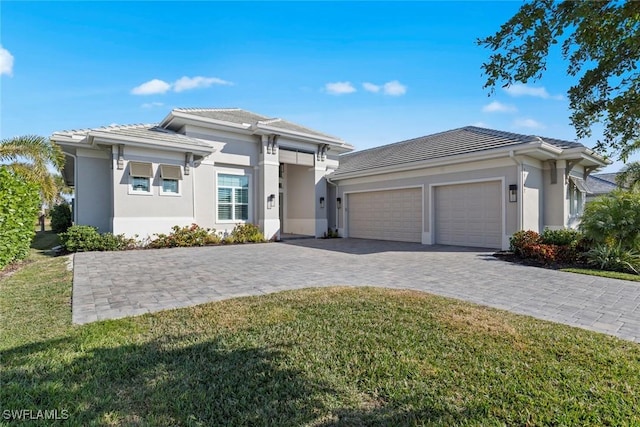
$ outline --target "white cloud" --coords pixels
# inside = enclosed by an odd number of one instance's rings
[[[335,82],[331,83],[325,83],[325,89],[329,94],[336,95],[341,95],[356,92],[356,88],[349,82]]]
[[[144,83],[132,89],[131,93],[135,95],[142,95],[163,94],[171,90],[175,92],[180,92],[193,89],[209,87],[213,85],[233,85],[233,83],[216,77],[204,77],[200,76],[192,77],[184,76],[172,83],[157,79],[154,79]]]
[[[553,95],[549,94],[545,87],[534,87],[523,84],[516,83],[505,88],[504,90],[510,95],[516,97],[523,96],[527,96],[538,97],[544,99],[549,99],[562,100],[565,98],[561,95]]]
[[[372,83],[366,82],[365,81],[362,85],[365,90],[369,92],[376,93],[377,93],[380,91],[381,87]]]
[[[384,94],[394,96],[400,96],[405,94],[407,90],[407,87],[396,80],[384,83],[383,88]]]
[[[517,119],[513,122],[514,126],[520,128],[539,129],[543,129],[547,126],[533,119],[527,118],[523,118],[521,119]]]
[[[132,89],[131,93],[135,95],[141,95],[162,94],[166,93],[171,87],[170,84],[162,80],[157,79],[153,79]]]
[[[201,77],[203,76],[190,77],[184,76],[179,79],[173,84],[173,91],[178,92],[199,88],[205,88],[209,87],[213,85],[232,85],[232,83],[219,78],[213,77]]]
[[[517,111],[517,108],[515,106],[501,103],[497,101],[494,101],[482,107],[482,112],[488,112],[490,113],[495,112],[508,113]]]
[[[9,76],[13,76],[13,70],[14,58],[12,54],[8,50],[4,48],[0,45],[0,75],[5,74]]]
[[[151,108],[164,106],[164,103],[160,102],[152,102],[148,103],[145,103],[140,106],[143,108]]]

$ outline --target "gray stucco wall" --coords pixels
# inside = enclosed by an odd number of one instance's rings
[[[78,181],[75,188],[76,196],[75,208],[78,214],[77,223],[80,225],[90,225],[98,228],[100,232],[112,232],[111,220],[112,214],[112,206],[111,173],[110,160],[106,158],[84,157],[78,156],[77,161],[77,173]]]

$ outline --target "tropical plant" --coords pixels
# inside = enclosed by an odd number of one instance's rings
[[[600,197],[586,205],[580,227],[587,239],[597,244],[620,245],[624,249],[640,249],[640,192],[632,192],[621,190],[615,190],[608,195]]]
[[[631,0],[622,1],[612,0],[603,1],[573,0],[556,1],[546,0],[526,1],[514,16],[501,26],[500,30],[492,36],[479,39],[478,44],[489,48],[492,52],[488,62],[482,65],[487,80],[485,86],[493,90],[497,85],[505,86],[539,80],[547,70],[547,58],[558,50],[567,63],[567,75],[577,81],[568,91],[571,120],[578,138],[590,137],[593,125],[603,122],[603,139],[596,144],[597,151],[607,151],[625,160],[633,152],[640,148],[640,103],[638,99],[638,88],[640,84],[640,42],[640,2]],[[537,94],[544,97],[551,96],[539,87]]]
[[[61,181],[49,170],[49,166],[53,167],[56,171],[60,171],[64,165],[65,157],[60,147],[45,137],[34,135],[28,135],[5,139],[0,142],[0,161],[10,163],[6,166],[22,177],[37,184],[39,188],[43,202],[51,205],[57,200],[62,189],[60,185]]]
[[[616,271],[636,274],[640,274],[640,253],[631,249],[625,249],[620,243],[614,244],[599,243],[592,249],[586,253],[587,262],[592,265],[602,270]]]

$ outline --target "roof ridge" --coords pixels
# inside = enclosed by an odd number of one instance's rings
[[[178,108],[174,108],[173,110],[184,111],[186,112],[191,111],[195,112],[200,111],[215,111],[219,112],[228,111],[242,111],[242,109],[240,108],[235,107],[223,108],[214,108],[194,107],[182,107]]]

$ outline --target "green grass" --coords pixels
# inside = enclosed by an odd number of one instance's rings
[[[69,411],[68,425],[263,425],[286,426],[434,425],[640,425],[640,345],[595,333],[417,292],[366,288],[312,289],[225,301],[138,317],[79,326],[70,325],[70,274],[65,267],[66,259],[47,257],[34,250],[30,262],[11,276],[0,279],[0,316],[4,323],[0,345],[2,385],[0,392],[1,409],[64,409]]]
[[[579,268],[565,268],[560,270],[562,271],[602,277],[640,282],[640,275],[637,275],[628,273],[609,271],[593,269]]]

